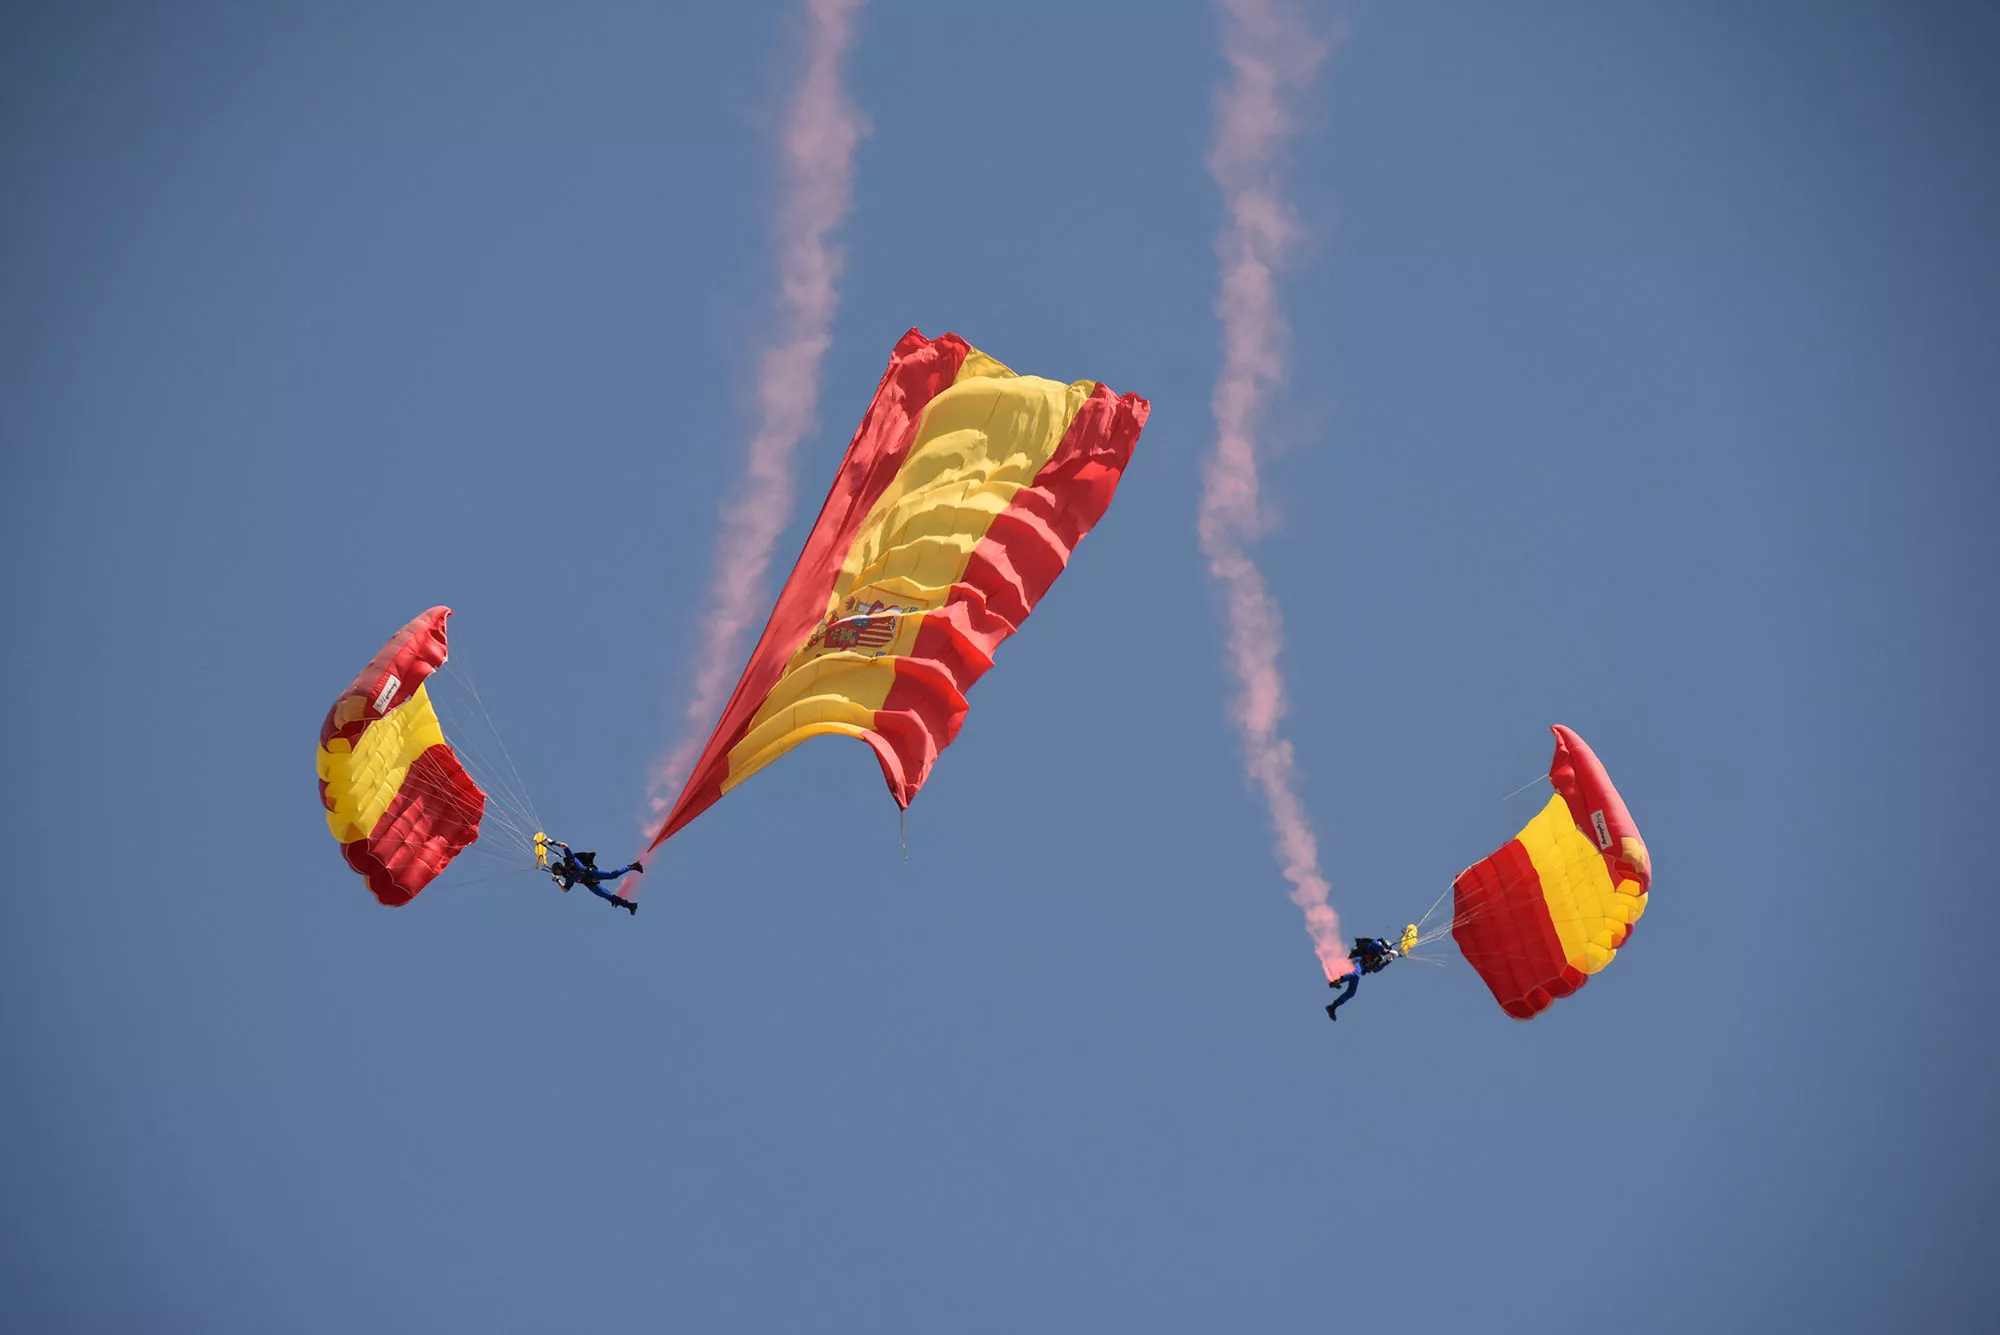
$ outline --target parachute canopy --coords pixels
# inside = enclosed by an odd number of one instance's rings
[[[1631,816],[1600,762],[1576,732],[1559,725],[1552,728],[1557,744],[1548,777],[1557,795],[1509,844],[1459,874],[1454,883],[1453,938],[1508,1015],[1527,1020],[1574,991],[1612,961],[1646,907],[1650,881],[1649,855]]]
[[[394,635],[329,710],[321,731],[317,760],[320,791],[330,829],[348,862],[384,906],[407,904],[478,836],[487,796],[465,771],[444,735],[424,683],[447,659],[446,621],[451,609],[439,605],[418,616]]]
[[[912,329],[898,344],[802,553],[711,739],[653,842],[655,848],[730,790],[807,738],[824,734],[854,737],[873,747],[893,799],[906,808],[965,718],[966,692],[1064,569],[1074,547],[1106,511],[1150,410],[1147,401],[1088,380],[1068,384],[1017,374],[951,333],[931,341]]]

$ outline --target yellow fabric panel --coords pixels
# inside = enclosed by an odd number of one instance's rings
[[[327,797],[333,804],[327,814],[329,828],[338,842],[351,843],[370,837],[377,822],[397,795],[411,764],[429,748],[446,741],[425,686],[419,686],[410,699],[364,729],[351,751],[345,739],[335,738],[317,752],[318,777],[327,784]]]
[[[764,750],[748,757],[739,768],[734,768],[719,786],[721,793],[726,794],[797,745],[815,736],[834,735],[864,740],[872,728],[872,714],[868,714],[861,723],[849,718],[828,718],[818,722],[795,727],[784,734]]]
[[[1643,910],[1645,900],[1636,881],[1627,880],[1614,887],[1603,856],[1592,840],[1576,827],[1564,798],[1557,794],[1518,836],[1540,879],[1549,913],[1569,965],[1588,976],[1609,964]]]
[[[756,716],[752,727],[730,752],[730,770],[721,787],[725,793],[809,737],[834,733],[859,737],[871,727],[896,679],[894,659],[846,652],[826,653],[786,672]]]
[[[955,383],[964,383],[977,378],[991,378],[1002,379],[1015,377],[1016,373],[992,356],[968,345],[968,352],[955,379]]]
[[[1021,377],[993,358],[973,348],[954,381],[925,407],[904,466],[869,512],[834,584],[823,623],[856,615],[893,615],[897,622],[893,640],[869,653],[828,649],[817,639],[800,648],[730,754],[725,792],[808,737],[836,731],[857,736],[868,730],[894,681],[893,658],[911,652],[925,612],[943,605],[990,526],[1050,460],[1097,383],[1085,380],[1066,385],[1042,377]]]
[[[941,606],[994,517],[1005,510],[1050,459],[1096,384],[1092,380],[1065,385],[1040,377],[1022,377],[976,349],[970,352],[956,380],[926,406],[904,467],[873,508],[845,560],[830,597],[826,615],[837,618],[849,606],[881,602],[915,611]]]

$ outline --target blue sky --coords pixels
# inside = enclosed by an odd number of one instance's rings
[[[341,864],[313,796],[309,751],[325,706],[390,630],[437,601],[552,830],[622,852],[686,691],[721,495],[736,477],[771,282],[772,140],[796,66],[795,5],[13,7],[0,45],[0,435],[8,484],[5,799],[21,860],[0,933],[0,1054],[6,1062],[0,1326],[33,1331],[1064,1330],[1964,1330],[2000,1296],[1983,1244],[1999,1223],[1988,862],[2000,355],[1992,15],[1973,5],[1353,4],[1293,149],[1290,188],[1312,238],[1285,279],[1296,372],[1270,426],[1279,525],[1257,550],[1287,615],[1292,739],[1347,926],[1391,933],[1528,816],[1552,721],[1581,730],[1616,775],[1656,858],[1651,910],[1614,968],[1530,1026],[1505,1019],[1463,965],[1372,978],[1337,1029],[1224,717],[1219,622],[1192,531],[1215,365],[1215,191],[1202,166],[1220,46],[1205,6],[1011,4],[1004,15],[877,0],[858,23],[847,88],[867,116],[840,308],[788,558],[898,334],[955,330],[1019,369],[1145,393],[1155,411],[1114,507],[991,675],[910,816],[910,860],[865,747],[805,746],[670,844],[636,921],[526,876],[436,887],[406,911],[380,910]]]

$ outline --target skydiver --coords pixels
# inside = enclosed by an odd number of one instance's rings
[[[1404,954],[1403,950],[1385,939],[1377,938],[1357,938],[1355,946],[1348,954],[1354,968],[1342,979],[1330,980],[1329,987],[1345,987],[1341,995],[1325,1008],[1330,1020],[1337,1020],[1337,1009],[1351,999],[1357,992],[1359,979],[1362,975],[1379,972]]]
[[[594,851],[575,852],[563,841],[548,840],[549,846],[561,849],[561,859],[548,867],[550,876],[566,894],[574,884],[582,884],[595,895],[636,915],[637,903],[604,888],[603,882],[613,881],[629,873],[643,873],[643,863],[636,861],[630,865],[613,870],[598,869],[594,860]]]

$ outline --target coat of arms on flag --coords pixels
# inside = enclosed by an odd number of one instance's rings
[[[883,649],[894,640],[897,618],[890,614],[847,617],[827,625],[823,643],[827,651],[847,650],[872,651]]]

